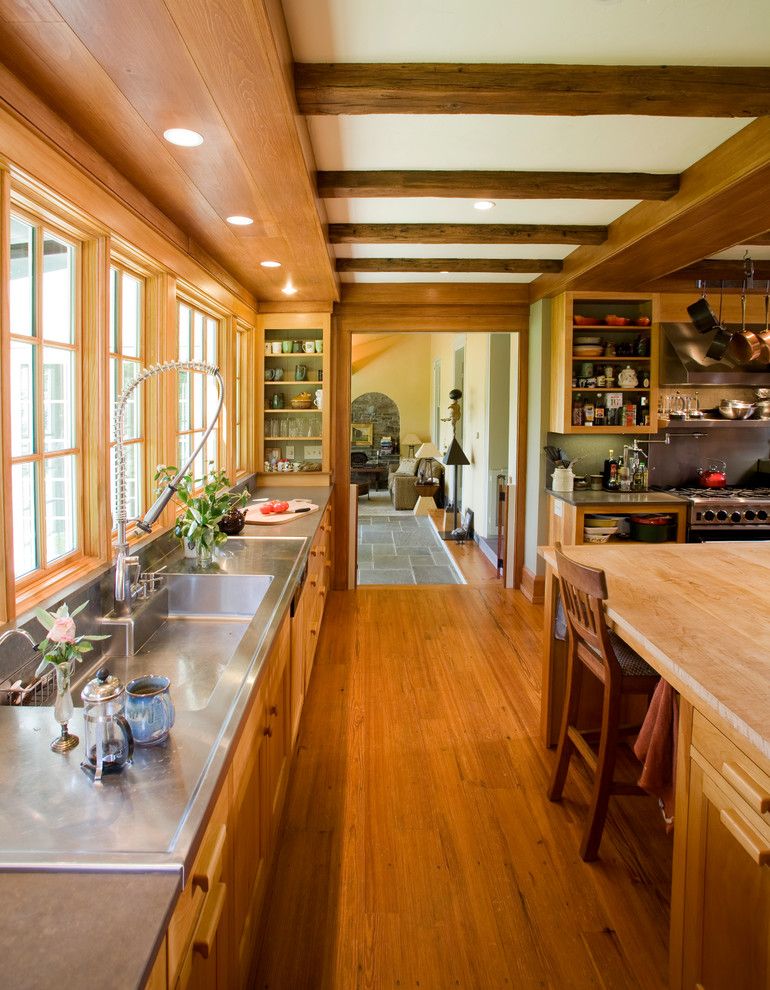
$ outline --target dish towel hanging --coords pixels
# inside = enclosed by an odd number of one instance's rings
[[[635,755],[644,764],[638,785],[658,799],[668,832],[672,832],[674,821],[674,800],[678,718],[678,696],[670,684],[661,678],[655,690],[639,734],[633,746]]]

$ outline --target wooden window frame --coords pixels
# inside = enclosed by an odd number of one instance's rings
[[[111,292],[113,269],[119,273],[118,284],[115,300],[115,310],[118,317],[118,328],[117,337],[118,353],[111,350],[111,341],[108,345],[108,377],[111,362],[114,358],[118,363],[118,381],[122,383],[122,375],[120,371],[124,360],[137,361],[141,369],[148,365],[147,357],[149,332],[148,281],[149,275],[123,260],[119,255],[114,254],[110,257],[108,298]],[[128,357],[119,350],[122,340],[122,277],[124,273],[140,282],[141,290],[140,308],[141,318],[139,352],[137,357]],[[137,392],[140,405],[141,426],[140,437],[126,441],[126,446],[142,445],[142,483],[140,497],[141,504],[140,511],[147,508],[151,503],[151,474],[148,455],[148,433],[155,425],[152,421],[147,389],[143,384]],[[112,436],[112,421],[114,409],[110,408],[110,416],[108,465],[111,479],[112,458],[115,442]],[[116,527],[111,526],[111,541],[114,547],[117,535]],[[108,340],[111,339],[112,328],[111,319],[108,328]],[[133,533],[129,538],[129,542],[135,541],[138,537]],[[110,507],[111,513],[114,494],[111,490]],[[120,393],[116,392],[116,399]]]
[[[37,465],[37,536],[40,563],[33,571],[19,578],[13,577],[14,595],[17,602],[33,597],[37,589],[45,589],[64,573],[71,573],[86,557],[84,550],[85,517],[83,493],[83,450],[81,441],[83,426],[83,349],[82,330],[84,238],[76,235],[67,224],[58,225],[51,217],[19,204],[12,198],[8,215],[8,231],[12,215],[35,228],[33,277],[34,281],[34,334],[27,336],[12,333],[10,318],[4,334],[8,342],[32,343],[36,347],[35,366],[35,379],[39,392],[34,401],[35,434],[38,451],[32,454],[16,457],[12,456],[9,435],[7,439],[6,466],[8,474],[8,492],[12,493],[12,469],[15,464],[30,463]],[[47,341],[43,332],[42,318],[43,272],[43,249],[46,232],[72,245],[74,250],[73,307],[73,344]],[[45,453],[42,390],[44,350],[48,345],[74,354],[74,447]],[[76,459],[75,484],[75,505],[76,545],[74,549],[47,564],[46,558],[45,465],[48,460],[73,455]],[[5,523],[12,529],[12,495],[9,504],[10,518]]]
[[[230,391],[231,377],[228,373],[225,358],[227,353],[225,328],[227,324],[227,315],[211,304],[198,294],[185,291],[179,288],[177,294],[175,316],[175,359],[179,359],[179,315],[181,306],[186,306],[191,311],[190,349],[189,360],[197,360],[193,354],[193,337],[194,313],[200,314],[204,318],[203,341],[204,347],[203,362],[219,366],[225,383],[225,396]],[[201,427],[192,426],[186,430],[179,430],[178,374],[174,391],[176,415],[173,454],[173,462],[181,468],[181,459],[179,455],[179,442],[181,437],[188,436],[192,439],[197,433],[204,432],[208,424],[205,379],[210,376],[204,376],[204,415]],[[227,462],[226,451],[226,438],[229,426],[227,403],[217,425],[216,470],[224,469],[229,472],[230,466]],[[213,361],[207,351],[207,339],[206,320],[213,320],[216,325],[216,354]],[[195,401],[192,376],[190,382],[191,395],[190,410],[190,421],[192,425],[195,421]],[[208,471],[207,461],[204,465],[204,476]],[[195,492],[202,490],[202,485],[195,488]],[[200,373],[190,372],[191,376]],[[190,470],[194,473],[194,464]]]

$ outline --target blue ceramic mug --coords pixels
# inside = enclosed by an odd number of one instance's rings
[[[145,675],[129,682],[126,688],[125,714],[130,726],[136,745],[154,745],[165,740],[174,724],[175,716],[175,709],[169,693],[170,681],[168,677],[157,675]]]

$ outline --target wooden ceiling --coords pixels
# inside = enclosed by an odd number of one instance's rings
[[[0,59],[9,71],[182,230],[204,252],[262,301],[283,301],[287,279],[298,289],[294,303],[337,300],[340,280],[529,281],[530,299],[572,288],[635,288],[691,266],[733,244],[760,244],[770,228],[770,117],[770,69],[760,65],[601,65],[350,60],[355,32],[346,33],[346,60],[336,63],[307,57],[315,41],[305,23],[344,0],[322,0],[310,11],[296,0],[228,0],[0,0]],[[528,142],[506,140],[523,153],[524,166],[492,167],[498,148],[467,140],[465,168],[443,159],[436,129],[458,120],[490,120],[490,135],[525,126],[534,137]],[[416,119],[425,132],[422,160],[358,161],[345,144],[354,121],[368,120],[406,132]],[[43,116],[0,71],[0,102],[43,129]],[[494,200],[499,222],[459,222],[447,212],[478,199]],[[175,148],[162,139],[167,127],[189,127],[205,135],[200,148]],[[622,148],[614,158],[605,151],[613,127],[621,144],[631,134],[648,135],[638,155]],[[566,134],[537,168],[537,143],[552,123]],[[83,146],[60,127],[55,140],[71,158],[90,168]],[[235,229],[224,218],[235,213],[254,217],[254,225]],[[355,15],[383,10],[374,0],[356,0]],[[676,155],[669,153],[678,131],[689,130]],[[264,270],[259,262],[280,260],[281,269]],[[131,205],[156,224],[138,198]],[[712,117],[740,119],[742,125],[716,122]],[[386,223],[367,218],[366,210],[388,218]],[[327,48],[338,44],[330,27]]]
[[[316,198],[311,177],[314,166],[303,120],[296,115],[290,81],[290,55],[280,6],[272,2],[183,0],[0,0],[0,60],[21,80],[137,188],[259,299],[285,300],[282,290],[288,278],[304,299],[333,300],[338,288],[325,235],[323,210]],[[202,133],[205,140],[199,148],[176,148],[161,137],[170,127],[187,127]],[[225,221],[233,213],[253,217],[253,226],[235,228]],[[23,114],[28,108],[14,106],[12,94],[3,86],[0,99]],[[261,260],[280,260],[281,269],[261,269]],[[73,144],[63,150],[78,157]]]

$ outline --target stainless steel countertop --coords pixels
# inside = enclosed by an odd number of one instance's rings
[[[65,755],[51,753],[49,743],[57,732],[51,708],[0,708],[0,793],[0,869],[109,870],[153,870],[186,873],[196,852],[195,840],[212,801],[232,743],[272,641],[304,567],[312,537],[320,521],[322,512],[313,512],[288,523],[269,527],[249,526],[235,541],[238,551],[213,566],[214,572],[274,574],[274,579],[251,622],[221,621],[221,629],[209,631],[206,646],[219,661],[232,654],[206,705],[198,710],[177,710],[176,723],[167,742],[157,747],[137,748],[133,765],[97,784],[79,767],[83,752],[82,709],[77,709],[69,727],[82,739],[77,748]],[[301,496],[310,498],[323,509],[329,500],[330,488],[303,488]],[[131,663],[145,658],[147,673],[152,669],[152,642]],[[277,497],[286,489],[260,489],[259,496]],[[184,570],[191,564],[181,559],[169,569]]]
[[[642,504],[659,505],[668,503],[687,504],[688,499],[665,492],[650,491],[646,492],[626,493],[599,491],[584,489],[571,492],[556,492],[546,488],[546,493],[559,500],[575,506],[608,505],[637,505]]]

